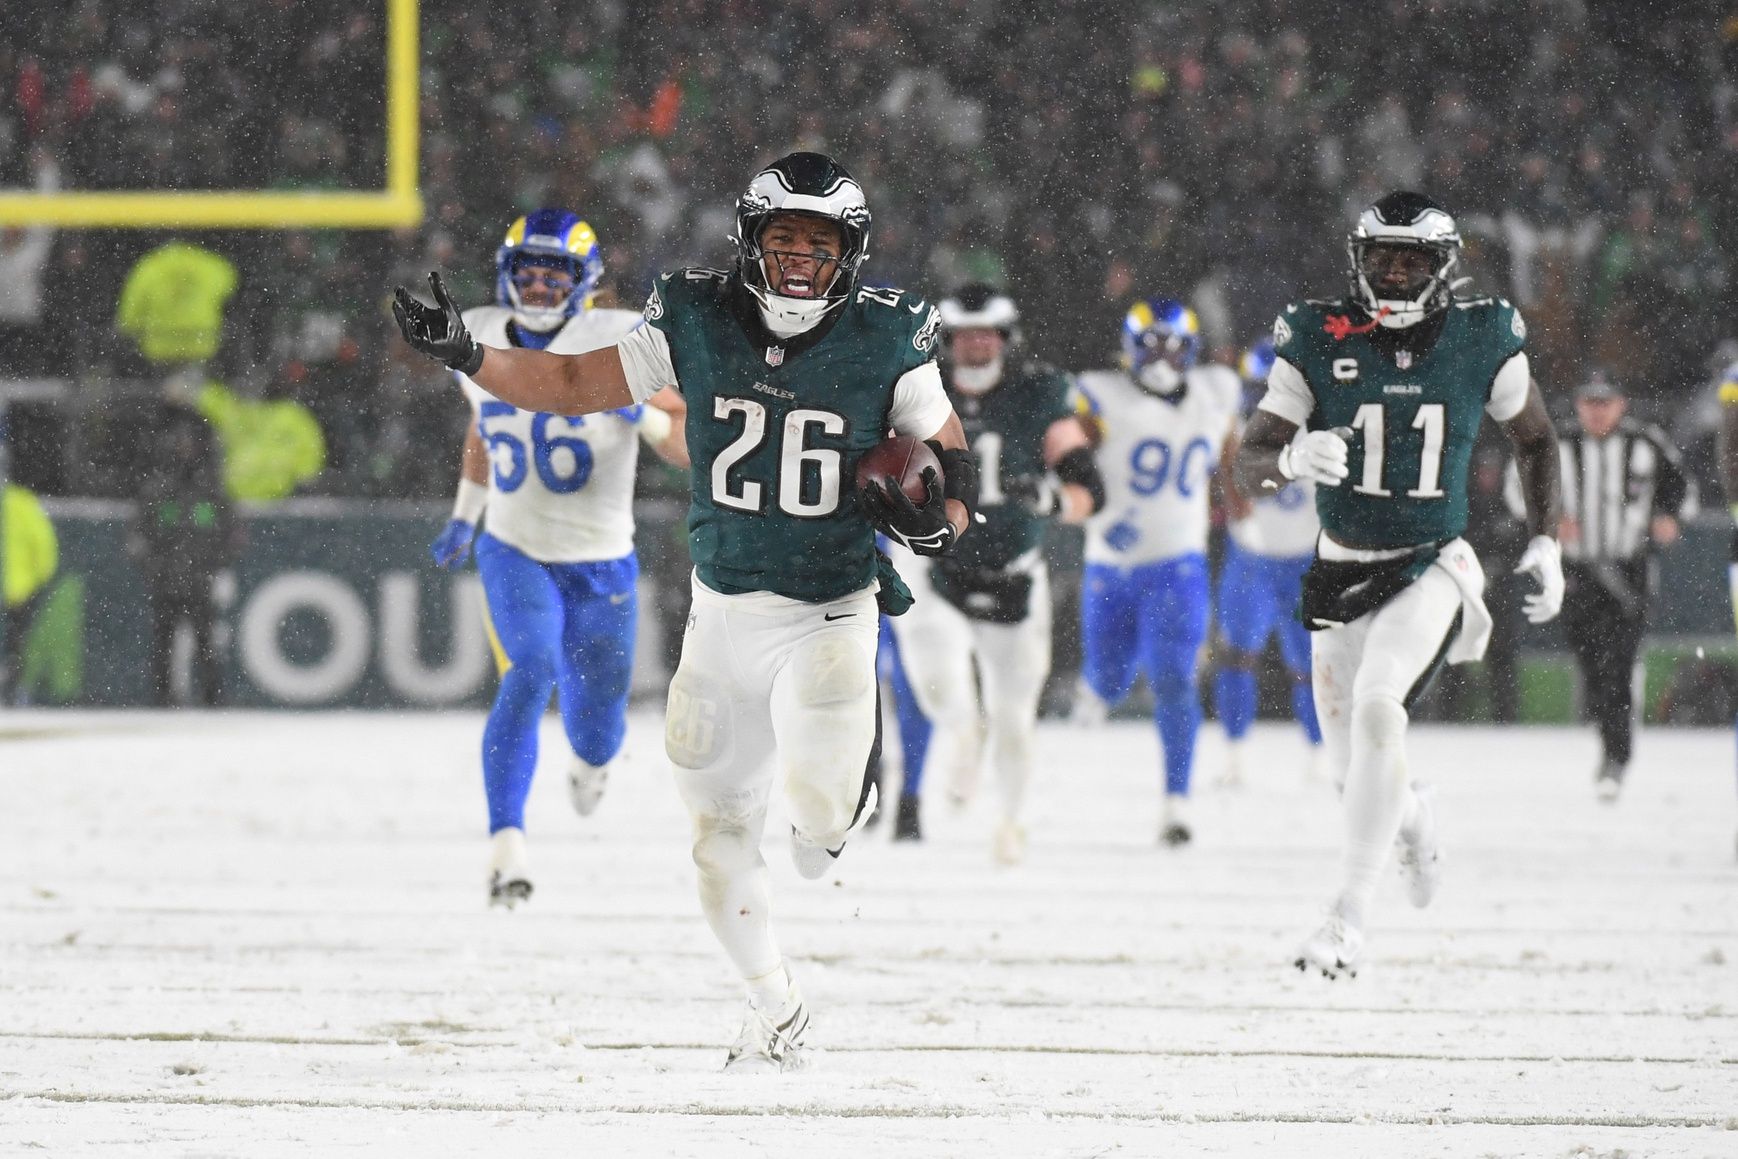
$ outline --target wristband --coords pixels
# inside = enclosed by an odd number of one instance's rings
[[[475,525],[479,521],[486,507],[489,490],[488,486],[462,477],[459,483],[451,518]]]
[[[638,434],[648,445],[654,448],[663,443],[672,431],[674,423],[669,413],[646,403],[642,408],[637,425]]]

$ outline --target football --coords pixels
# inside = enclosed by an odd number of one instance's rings
[[[926,500],[927,494],[922,475],[926,468],[935,468],[939,485],[942,475],[940,462],[933,450],[916,438],[895,435],[884,440],[864,453],[859,460],[856,469],[856,484],[860,490],[870,481],[880,482],[890,478],[896,480],[908,498],[920,505]]]

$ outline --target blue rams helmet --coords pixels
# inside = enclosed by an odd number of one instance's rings
[[[1195,365],[1201,346],[1199,321],[1194,311],[1179,301],[1167,299],[1150,299],[1135,302],[1125,317],[1122,333],[1122,348],[1127,369],[1144,388],[1162,394],[1171,394],[1181,385],[1182,373]]]
[[[1240,359],[1238,368],[1239,374],[1246,386],[1258,388],[1265,383],[1275,361],[1275,353],[1272,338],[1264,336],[1244,351]]]
[[[563,209],[544,208],[516,219],[508,230],[496,255],[498,304],[512,310],[516,323],[538,333],[554,329],[589,305],[604,271],[601,251],[593,228],[576,214]],[[571,290],[558,305],[547,307],[526,306],[521,299],[519,281],[523,265],[567,270],[573,280]]]

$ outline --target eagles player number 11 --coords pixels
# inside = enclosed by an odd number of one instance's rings
[[[1445,426],[1445,404],[1427,403],[1420,406],[1411,423],[1411,429],[1423,431],[1423,439],[1417,485],[1405,493],[1408,498],[1441,498],[1446,495],[1440,486],[1440,478]],[[1356,492],[1377,497],[1392,497],[1393,492],[1382,485],[1385,449],[1386,405],[1378,403],[1366,403],[1359,406],[1350,424],[1351,428],[1364,432],[1363,468],[1360,482],[1353,487]]]

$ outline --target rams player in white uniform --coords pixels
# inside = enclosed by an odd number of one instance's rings
[[[1186,808],[1201,712],[1197,688],[1197,662],[1208,628],[1209,582],[1205,555],[1209,524],[1209,476],[1234,456],[1241,389],[1235,372],[1223,366],[1196,366],[1201,339],[1196,313],[1178,301],[1137,301],[1125,318],[1122,337],[1127,371],[1082,372],[1076,386],[1103,431],[1098,458],[1107,496],[1103,508],[1088,521],[1082,598],[1083,678],[1091,696],[1108,705],[1125,697],[1137,673],[1144,671],[1155,700],[1155,721],[1163,750],[1165,789],[1161,841],[1182,845],[1192,838]]]
[[[568,781],[573,805],[582,816],[595,809],[624,736],[637,610],[632,501],[639,440],[643,439],[669,461],[686,464],[681,427],[671,416],[681,408],[680,396],[666,391],[646,404],[582,418],[529,412],[499,400],[463,374],[454,373],[474,412],[464,443],[462,472],[452,519],[430,550],[438,565],[456,569],[475,547],[502,681],[483,733],[482,759],[492,841],[490,903],[510,908],[532,893],[524,835],[524,808],[537,761],[539,725],[554,690],[572,754]],[[514,221],[497,253],[497,304],[465,311],[465,325],[484,345],[579,353],[612,344],[642,322],[638,312],[589,307],[604,267],[595,234],[575,213],[544,208]]]
[[[1298,478],[1277,491],[1254,497],[1246,517],[1231,520],[1215,603],[1220,634],[1226,647],[1213,686],[1215,712],[1229,740],[1224,783],[1240,784],[1243,772],[1242,748],[1257,710],[1257,664],[1269,637],[1277,635],[1282,659],[1292,681],[1291,704],[1313,753],[1319,753],[1322,739],[1312,695],[1309,633],[1295,613],[1304,573],[1312,560],[1320,525],[1315,512],[1313,482]],[[1271,340],[1264,338],[1245,351],[1238,371],[1247,388],[1262,392],[1275,358]],[[1220,476],[1228,498],[1239,501],[1230,472]]]

